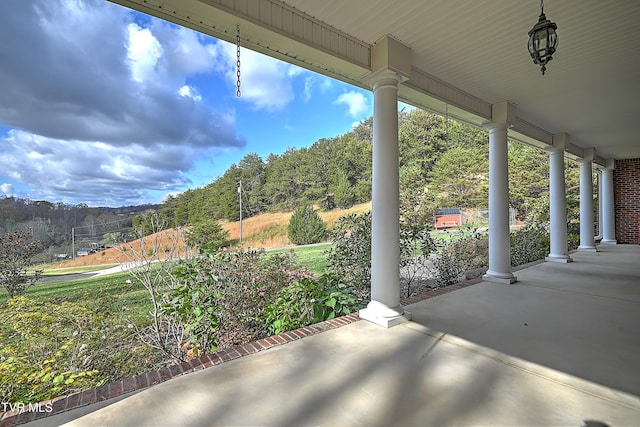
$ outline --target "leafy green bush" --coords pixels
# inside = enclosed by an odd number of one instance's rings
[[[459,282],[464,272],[471,269],[488,267],[488,236],[467,228],[450,234],[450,238],[448,242],[442,241],[438,255],[434,259],[434,268],[435,272],[434,283],[437,286],[447,286]]]
[[[400,267],[404,276],[402,283],[402,294],[408,297],[420,292],[427,284],[425,277],[432,277],[436,286],[446,286],[458,282],[464,270],[488,266],[488,237],[470,229],[451,234],[448,242],[441,241],[437,243],[431,238],[428,225],[410,224],[400,224]],[[334,246],[328,253],[329,271],[354,287],[357,297],[367,301],[370,295],[371,243],[371,213],[365,213],[360,215],[352,214],[341,217],[336,223],[332,231]]]
[[[350,313],[364,306],[363,302],[357,298],[349,287],[342,283],[337,276],[324,274],[317,280],[305,278],[292,283],[278,292],[277,299],[266,308],[264,318],[265,323],[270,334],[277,334],[295,329]]]
[[[403,296],[408,297],[419,293],[426,288],[426,282],[420,280],[432,275],[432,270],[430,260],[431,254],[436,251],[437,245],[431,237],[429,232],[430,226],[422,224],[412,224],[406,225],[404,224],[400,226],[400,264],[402,279],[401,283],[402,287],[401,291]]]
[[[547,230],[541,223],[532,223],[512,233],[510,237],[511,247],[511,265],[516,266],[543,259],[549,252],[549,235]]]
[[[206,219],[201,221],[196,222],[190,226],[186,234],[186,242],[189,246],[202,249],[212,250],[216,250],[228,244],[229,238],[229,232],[223,228],[217,220],[213,219]]]
[[[511,261],[513,266],[520,265],[542,259],[549,253],[550,247],[549,241],[550,203],[549,197],[539,197],[529,202],[529,210],[525,222],[525,227],[511,234]],[[567,246],[568,250],[573,250],[578,247],[580,240],[580,236],[579,221],[571,220],[567,224]],[[579,198],[577,195],[568,193],[566,196],[567,219],[572,219],[579,218],[580,214],[579,207]]]
[[[468,229],[463,231],[457,236],[452,236],[451,242],[455,256],[460,260],[461,268],[466,270],[488,266],[489,251],[488,250],[488,235],[479,233],[475,230]]]
[[[311,205],[302,205],[295,210],[288,224],[288,237],[295,245],[303,245],[321,242],[326,237],[326,225],[322,219]]]
[[[0,393],[3,397],[3,402],[13,402],[36,403],[51,399],[63,394],[66,390],[92,387],[98,385],[94,379],[98,371],[93,370],[80,372],[62,371],[57,367],[59,360],[55,357],[40,361],[37,365],[33,365],[27,356],[0,356]],[[74,342],[70,341],[59,348],[60,353],[66,351]],[[5,352],[12,351],[13,347],[5,347]]]
[[[358,297],[365,300],[369,299],[370,293],[371,271],[371,213],[367,212],[359,215],[349,214],[341,217],[335,224],[331,232],[331,237],[334,244],[328,253],[329,272],[339,277],[346,283],[353,287]]]
[[[205,251],[202,256],[181,262],[174,272],[179,284],[166,297],[163,306],[163,313],[168,316],[176,316],[184,322],[186,334],[195,354],[256,340],[268,335],[263,319],[265,308],[275,300],[279,291],[293,282],[309,276],[306,270],[298,268],[292,254],[268,254],[263,251],[233,251],[221,250],[216,252]]]
[[[573,250],[577,249],[580,243],[580,224],[578,220],[573,222],[569,222],[567,225],[568,250]]]
[[[18,297],[9,300],[0,315],[0,393],[3,401],[33,403],[53,398],[57,396],[97,386],[133,372],[141,367],[136,365],[143,357],[134,358],[134,354],[140,356],[140,350],[133,337],[133,325],[112,325],[103,315],[99,301],[94,301],[94,309],[66,301],[55,304],[50,302],[36,302],[25,297]]]
[[[450,241],[442,244],[439,254],[433,260],[435,272],[434,279],[434,286],[439,287],[448,286],[459,282],[461,273],[464,271],[461,260],[457,255],[454,246]]]
[[[345,209],[351,207],[355,201],[355,197],[354,190],[351,185],[348,179],[346,172],[340,171],[336,177],[336,181],[335,185],[331,186],[330,190],[333,194],[333,201],[337,207]]]

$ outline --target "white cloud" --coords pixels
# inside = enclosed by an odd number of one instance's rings
[[[198,88],[192,82],[197,75],[216,71],[217,48],[213,42],[191,31],[154,19],[133,23],[134,16],[122,7],[100,0],[2,0],[0,4],[0,39],[3,47],[0,51],[0,88],[0,125],[12,129],[0,138],[0,180],[2,193],[11,190],[9,182],[23,183],[34,189],[31,198],[49,198],[57,201],[106,203],[111,200],[118,204],[136,203],[149,191],[175,191],[189,183],[186,173],[194,166],[196,159],[209,157],[225,147],[242,147],[246,142],[237,136],[233,114],[216,111],[204,103]]]
[[[347,106],[349,115],[354,118],[358,118],[362,117],[369,112],[369,104],[367,99],[362,93],[358,92],[351,90],[353,91],[346,92],[338,96],[338,97],[334,102],[334,104],[343,104]]]
[[[149,28],[142,28],[132,22],[128,27],[129,42],[128,45],[128,57],[131,63],[130,65],[133,79],[139,82],[143,82],[154,75],[154,70],[163,52],[162,47],[158,41],[153,35]]]
[[[4,184],[0,184],[0,194],[6,196],[13,196],[14,194],[14,189],[12,184],[6,183],[2,183]]]
[[[313,88],[314,84],[314,80],[313,76],[308,76],[310,77],[305,78],[304,86],[303,99],[305,103],[310,101]]]
[[[11,130],[6,139],[0,139],[0,144],[5,148],[0,153],[0,169],[12,168],[15,172],[13,179],[20,182],[29,183],[33,189],[30,198],[44,198],[55,197],[59,201],[68,201],[73,198],[98,204],[112,202],[119,205],[124,200],[134,200],[140,198],[145,190],[176,190],[191,182],[184,174],[195,160],[207,154],[205,149],[187,146],[183,147],[161,144],[155,145],[151,151],[136,144],[123,147],[118,147],[98,142],[92,143],[88,142],[70,141],[41,137],[19,130]],[[0,188],[5,193],[12,188],[4,184]]]
[[[325,93],[332,89],[333,85],[332,79],[328,78],[329,77],[320,76],[320,83],[318,86],[320,90],[320,92]]]
[[[305,77],[304,82],[303,98],[304,102],[309,102],[314,91],[317,90],[321,93],[325,93],[329,91],[332,87],[332,82],[329,78],[322,76],[311,74]]]
[[[295,97],[291,78],[299,74],[300,68],[279,61],[275,59],[247,49],[241,49],[241,101],[250,102],[257,110],[276,111],[282,110],[293,101]],[[221,41],[216,44],[219,62],[219,69],[226,77],[229,83],[235,87],[237,79],[236,68],[236,57],[237,53],[235,45]]]
[[[187,85],[183,85],[179,90],[179,95],[191,98],[196,101],[201,101],[202,97],[199,93],[198,89],[192,86]]]
[[[164,77],[167,84],[171,84],[175,81],[182,83],[184,77],[214,72],[216,68],[216,49],[214,41],[185,28],[176,28],[158,20],[153,20],[152,32],[163,48],[163,54],[158,63],[158,77]]]
[[[295,77],[300,75],[306,72],[306,70],[300,67],[293,65],[289,65],[288,68],[288,73],[287,73],[289,77]]]

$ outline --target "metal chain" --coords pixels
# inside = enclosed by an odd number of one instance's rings
[[[236,81],[237,90],[236,94],[238,98],[241,97],[241,73],[240,50],[240,28],[238,24],[237,29],[236,35],[237,53],[237,60],[236,65],[237,69],[236,73],[237,77],[237,83]]]

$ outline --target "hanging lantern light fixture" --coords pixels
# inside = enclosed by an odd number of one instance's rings
[[[543,0],[541,0],[540,5],[541,11],[538,22],[528,33],[529,37],[528,44],[528,50],[535,64],[540,65],[543,76],[546,70],[546,64],[553,59],[552,55],[554,54],[558,44],[557,25],[547,19],[544,13],[544,9]]]

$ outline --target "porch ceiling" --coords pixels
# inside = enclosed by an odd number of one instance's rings
[[[552,134],[567,132],[570,136],[572,154],[581,155],[582,148],[595,147],[600,161],[609,158],[622,159],[640,157],[640,29],[640,3],[634,1],[548,0],[544,6],[547,17],[558,24],[559,47],[544,77],[530,58],[526,47],[528,30],[537,22],[540,7],[537,0],[514,2],[510,0],[393,0],[322,0],[117,0],[113,1],[198,30],[222,39],[234,40],[236,24],[241,24],[245,46],[359,86],[366,86],[363,79],[370,67],[371,46],[388,33],[412,49],[412,76],[400,91],[400,98],[417,106],[443,112],[446,103],[453,115],[478,124],[490,121],[490,104],[506,100],[516,103],[518,120],[513,134],[526,142],[542,146],[550,143]]]

